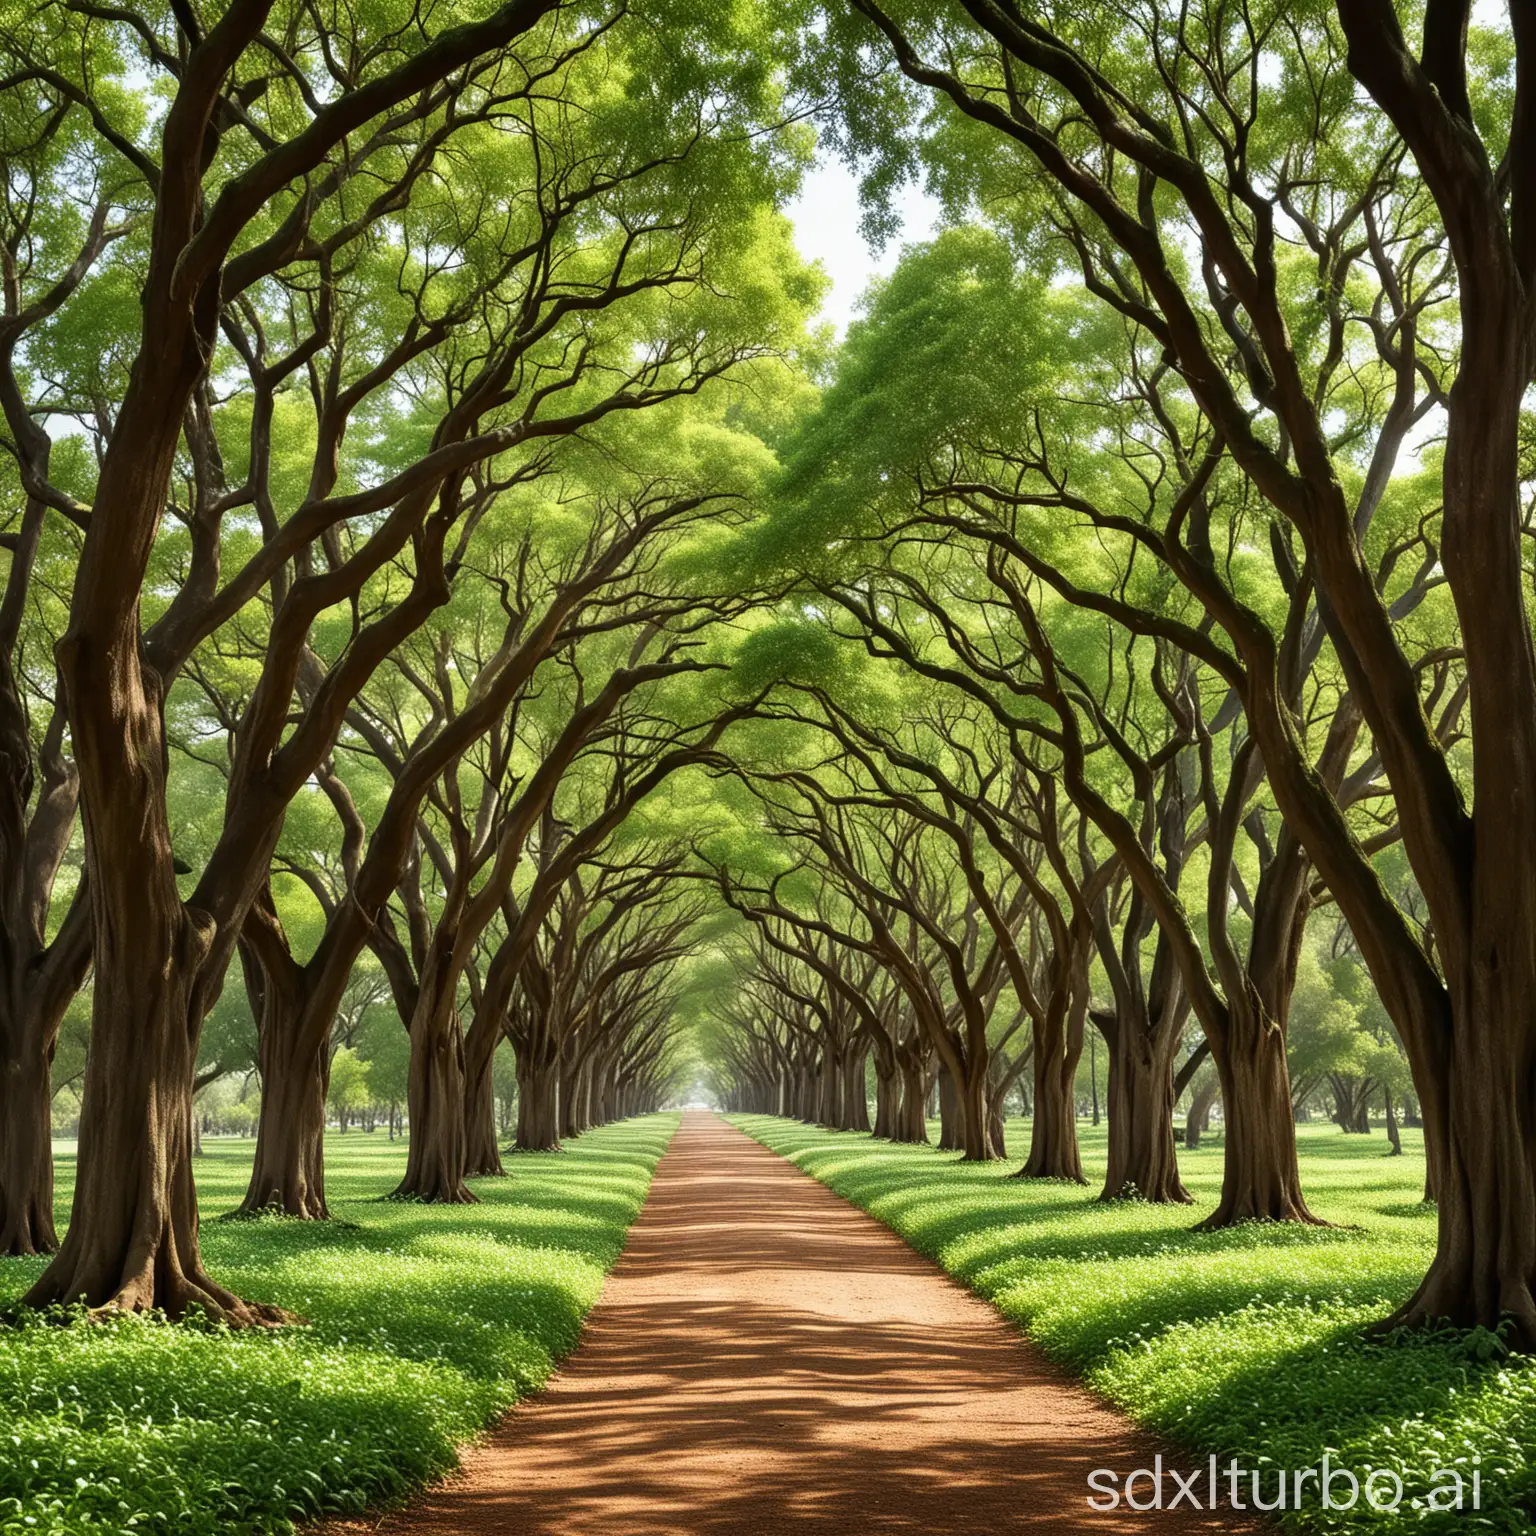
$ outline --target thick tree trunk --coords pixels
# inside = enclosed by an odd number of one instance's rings
[[[406,1172],[391,1198],[455,1204],[475,1203],[477,1198],[466,1186],[465,1083],[462,1033],[457,1015],[448,1004],[435,1006],[424,999],[413,1022],[408,1080],[409,1145]]]
[[[1121,1022],[1111,1032],[1108,1047],[1107,1105],[1109,1124],[1108,1172],[1100,1199],[1111,1200],[1130,1192],[1151,1203],[1190,1203],[1191,1197],[1179,1175],[1172,1117],[1175,1098],[1172,1057],[1177,1047],[1177,1033],[1155,1036]]]
[[[578,1138],[589,1127],[590,1069],[588,1060],[566,1066],[562,1073],[562,1087],[560,1111],[562,1140]]]
[[[1536,1132],[1536,1057],[1528,1035],[1506,1026],[1520,1007],[1530,1008],[1530,997],[1491,996],[1512,983],[1492,971],[1473,984],[1475,1002],[1462,1011],[1451,1043],[1445,1164],[1436,1171],[1432,1193],[1438,1208],[1438,1245],[1435,1258],[1419,1290],[1388,1324],[1428,1324],[1443,1320],[1465,1327],[1508,1325],[1511,1344],[1527,1352],[1536,1351]]]
[[[203,933],[182,916],[178,905],[166,926],[176,935],[161,942],[149,933],[134,945],[104,943],[101,923],[97,931],[97,976],[72,1218],[59,1252],[24,1300],[33,1307],[82,1302],[89,1308],[142,1312],[158,1309],[175,1318],[196,1307],[235,1326],[288,1321],[279,1308],[243,1300],[216,1283],[203,1269],[191,1152],[191,1118],[197,1030],[189,1027],[195,975],[206,949]],[[140,925],[118,923],[111,928],[124,936]],[[156,905],[147,891],[140,896],[145,909]],[[145,927],[161,926],[148,912]]]
[[[1071,1051],[1065,1029],[1037,1031],[1034,1059],[1034,1111],[1031,1129],[1031,1148],[1026,1162],[1014,1177],[1062,1179],[1082,1184],[1087,1182],[1083,1174],[1076,1131],[1075,1074],[1080,1048]]]
[[[505,1176],[498,1139],[492,1064],[487,1062],[478,1070],[467,1064],[465,1091],[465,1157],[466,1177]]]
[[[247,1192],[237,1214],[249,1216],[266,1210],[304,1219],[321,1220],[329,1218],[324,1186],[324,1148],[328,1067],[326,1047],[310,1055],[296,1054],[295,1020],[281,1026],[268,997],[260,1043],[262,1089],[255,1156]]]
[[[1223,1188],[1217,1208],[1196,1230],[1209,1230],[1247,1221],[1293,1221],[1325,1225],[1309,1211],[1302,1193],[1283,1031],[1270,1023],[1233,1012],[1228,1039],[1219,1050],[1212,1042],[1220,1081],[1225,1120]]]
[[[915,1051],[904,1050],[900,1053],[901,1093],[894,1139],[905,1144],[928,1144],[927,1113],[928,1083],[921,1059]]]
[[[830,1039],[823,1038],[816,1088],[817,1107],[815,1117],[817,1124],[833,1130],[843,1129],[843,1084],[839,1051]]]
[[[53,1215],[54,1180],[51,1141],[51,1056],[29,1020],[19,1020],[16,1030],[0,1033],[5,1055],[0,1061],[0,1217],[0,1257],[55,1253],[58,1247]]]
[[[543,1058],[535,1047],[518,1053],[517,1062],[519,1101],[516,1146],[519,1151],[561,1151],[559,1135],[559,1084],[557,1063]]]
[[[993,1161],[1002,1155],[1001,1136],[994,1136],[994,1118],[986,1066],[981,1065],[974,1068],[955,1085],[954,1099],[958,1131],[964,1161]]]

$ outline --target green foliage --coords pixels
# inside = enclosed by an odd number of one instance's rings
[[[352,1511],[401,1494],[453,1466],[457,1447],[544,1379],[570,1348],[639,1207],[677,1118],[661,1115],[591,1131],[562,1154],[520,1157],[514,1178],[477,1182],[478,1206],[437,1208],[382,1202],[404,1165],[404,1144],[353,1134],[327,1154],[331,1223],[204,1221],[202,1246],[209,1265],[241,1294],[276,1299],[306,1319],[301,1327],[243,1333],[128,1318],[98,1325],[33,1320],[0,1328],[0,1527],[5,1536],[101,1536],[130,1530],[180,1536],[244,1536],[281,1531],[325,1511]],[[210,1143],[198,1173],[205,1217],[236,1205],[249,1177],[250,1143]],[[35,1277],[43,1261],[13,1260],[0,1271],[0,1303],[14,1300]],[[67,1214],[73,1163],[60,1160],[59,1211]]]
[[[1314,1503],[1286,1516],[1290,1530],[1336,1532],[1527,1532],[1536,1506],[1536,1362],[1506,1357],[1492,1335],[1442,1334],[1372,1340],[1363,1332],[1415,1289],[1434,1247],[1435,1215],[1418,1202],[1424,1167],[1416,1132],[1404,1132],[1409,1155],[1387,1161],[1379,1138],[1348,1137],[1331,1127],[1298,1127],[1302,1176],[1313,1210],[1339,1225],[1330,1229],[1250,1225],[1213,1233],[1192,1233],[1189,1209],[1124,1202],[1101,1204],[1087,1191],[1010,1179],[1012,1164],[968,1165],[928,1147],[899,1146],[768,1117],[740,1116],[735,1124],[889,1226],[1016,1322],[1046,1351],[1139,1421],[1197,1455],[1235,1456],[1247,1467],[1307,1468],[1329,1451],[1336,1466],[1395,1469],[1410,1497],[1429,1488],[1436,1468],[1478,1466],[1483,1481],[1481,1513],[1324,1511]],[[1213,1204],[1221,1179],[1221,1150],[1209,1144],[1179,1160],[1199,1208]],[[1102,1178],[1107,1132],[1079,1126],[1090,1186]],[[1007,1127],[1016,1148],[1024,1126]]]

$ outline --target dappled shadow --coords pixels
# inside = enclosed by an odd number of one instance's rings
[[[1234,1513],[1098,1514],[1087,1507],[1087,1474],[1100,1467],[1124,1474],[1170,1453],[1068,1380],[997,1317],[878,1224],[721,1121],[690,1115],[657,1174],[650,1198],[579,1348],[546,1392],[522,1405],[466,1464],[465,1474],[399,1513],[342,1530],[527,1533],[531,1536],[718,1536],[785,1531],[830,1536],[889,1531],[1235,1531],[1256,1529]]]

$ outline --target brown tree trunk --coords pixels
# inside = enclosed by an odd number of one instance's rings
[[[1223,1187],[1217,1208],[1195,1230],[1209,1230],[1247,1221],[1295,1221],[1324,1226],[1310,1211],[1302,1194],[1283,1030],[1269,1022],[1233,1010],[1228,1038],[1220,1048],[1212,1041],[1219,1076],[1225,1118]]]
[[[1536,1351],[1536,1134],[1536,1062],[1530,1042],[1503,1026],[1516,1009],[1529,1006],[1529,997],[1489,998],[1512,979],[1491,973],[1474,984],[1478,1007],[1463,1010],[1451,1042],[1447,1148],[1425,1197],[1437,1201],[1439,1241],[1435,1258],[1417,1293],[1388,1321],[1388,1326],[1425,1324],[1445,1320],[1463,1327],[1509,1325],[1509,1341],[1524,1352]]]
[[[880,1139],[895,1139],[897,1114],[900,1089],[900,1080],[894,1063],[884,1063],[878,1054],[876,1060],[875,1101],[875,1117],[872,1132],[873,1136]]]
[[[465,1151],[466,1177],[505,1176],[497,1131],[493,1070],[489,1062],[477,1069],[473,1064],[467,1065],[465,1091]]]
[[[1067,1029],[1059,1025],[1055,1029],[1037,1028],[1034,1056],[1034,1109],[1029,1157],[1014,1177],[1062,1179],[1082,1184],[1087,1182],[1083,1174],[1076,1130],[1075,1079],[1077,1062],[1081,1052],[1081,1040],[1072,1050]]]
[[[960,1110],[953,1076],[947,1066],[941,1066],[938,1075],[938,1089],[940,1132],[938,1146],[940,1150],[962,1150],[963,1144],[960,1128]]]
[[[1151,1203],[1190,1203],[1192,1198],[1180,1179],[1172,1118],[1175,1097],[1172,1058],[1178,1042],[1177,1031],[1150,1032],[1120,1024],[1110,1030],[1107,1089],[1106,1093],[1109,1125],[1109,1159],[1101,1200],[1113,1200],[1129,1192]]]
[[[1208,1128],[1210,1111],[1219,1096],[1218,1080],[1213,1077],[1198,1084],[1193,1090],[1189,1109],[1186,1118],[1184,1141],[1185,1148],[1192,1150],[1199,1147],[1201,1138]]]
[[[111,925],[98,922],[92,1044],[87,1065],[75,1194],[70,1225],[57,1255],[24,1299],[32,1307],[82,1302],[90,1308],[142,1312],[159,1309],[176,1318],[196,1307],[234,1325],[284,1322],[287,1315],[273,1306],[242,1300],[212,1280],[202,1265],[191,1153],[191,1118],[197,1030],[190,1029],[195,977],[206,948],[204,934],[182,916],[179,901],[171,910],[172,939],[139,932],[139,943],[104,943],[104,929],[124,938],[141,928],[161,927],[169,903],[157,903],[149,891],[141,892],[139,918],[115,912]]]
[[[557,1151],[561,1149],[558,1131],[558,1072],[556,1064],[543,1059],[535,1047],[517,1055],[517,1074],[519,1097],[516,1146],[519,1151]]]
[[[905,1144],[929,1144],[926,1114],[928,1086],[921,1056],[909,1047],[899,1053],[901,1081],[901,1093],[894,1139]]]
[[[279,1006],[270,986],[264,1002],[259,1051],[262,1087],[254,1161],[247,1192],[236,1214],[248,1216],[267,1210],[303,1219],[323,1220],[329,1217],[325,1196],[324,1157],[328,1063],[326,1047],[307,1055],[298,1046],[299,1016]]]
[[[842,1081],[840,1054],[831,1037],[822,1038],[816,1088],[817,1106],[815,1116],[817,1124],[837,1131],[843,1128]]]
[[[53,1216],[54,1181],[51,1142],[51,1051],[45,1048],[31,1020],[22,1018],[13,1029],[0,1033],[5,1055],[0,1060],[0,1216],[0,1257],[57,1252],[58,1245]]]
[[[871,1130],[866,1089],[866,1066],[868,1058],[868,1045],[856,1044],[845,1048],[842,1064],[842,1114],[841,1129],[867,1133]]]
[[[413,1024],[408,1081],[409,1145],[406,1172],[391,1198],[455,1204],[475,1203],[477,1198],[466,1185],[466,1161],[464,1060],[462,1030],[450,1000],[428,1001],[426,986]]]

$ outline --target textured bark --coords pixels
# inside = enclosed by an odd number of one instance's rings
[[[1036,1029],[1034,1060],[1034,1109],[1029,1157],[1015,1177],[1062,1179],[1085,1184],[1076,1130],[1075,1078],[1082,1045],[1080,1033],[1075,1042],[1063,1019],[1053,1028]]]
[[[4,1034],[5,1053],[0,1065],[3,1075],[0,1122],[0,1257],[56,1252],[58,1246],[53,1217],[53,1167],[51,1145],[51,1054],[33,1020]]]
[[[1474,1033],[1464,1012],[1453,1040],[1447,1149],[1432,1190],[1438,1213],[1438,1248],[1429,1272],[1414,1296],[1389,1320],[1388,1326],[1425,1324],[1443,1320],[1465,1327],[1506,1325],[1511,1343],[1526,1351],[1536,1350],[1536,1135],[1536,1065],[1531,1048],[1506,1026],[1511,1010],[1530,1000],[1507,995]],[[1487,977],[1479,1001],[1487,1006],[1503,977]]]
[[[557,1062],[547,1061],[531,1050],[517,1054],[517,1073],[519,1100],[516,1146],[519,1151],[560,1151],[558,1109],[559,1084]]]
[[[477,1198],[466,1185],[466,1156],[463,1041],[457,1013],[450,1004],[433,1007],[423,1004],[412,1027],[408,1085],[409,1145],[405,1175],[391,1198],[454,1204],[475,1203]]]
[[[1147,1202],[1188,1204],[1192,1198],[1180,1179],[1172,1119],[1175,1096],[1172,1060],[1178,1044],[1177,1031],[1146,1031],[1118,1026],[1111,1029],[1107,1094],[1109,1122],[1109,1161],[1101,1199],[1110,1200],[1130,1191]]]
[[[100,943],[92,1047],[87,1065],[85,1096],[91,1111],[82,1118],[72,1222],[56,1257],[24,1300],[31,1307],[82,1302],[91,1309],[160,1310],[175,1318],[196,1307],[236,1326],[287,1320],[278,1308],[240,1299],[206,1274],[200,1255],[198,1210],[192,1169],[191,1128],[195,1035],[186,1025],[194,1006],[188,977],[194,975],[205,948],[201,933],[189,927],[175,944],[146,943],[117,950],[109,976],[102,976]],[[168,949],[177,957],[168,976],[155,963]],[[156,912],[144,901],[146,923],[164,921],[166,903]]]
[[[926,1144],[930,1141],[927,1125],[927,1103],[929,1087],[922,1059],[919,1053],[910,1047],[903,1047],[898,1053],[900,1072],[900,1097],[893,1139],[906,1144]]]
[[[258,1019],[258,1052],[262,1089],[252,1174],[238,1214],[249,1216],[268,1209],[302,1219],[328,1219],[324,1185],[324,1144],[329,1068],[329,1017],[317,1030],[309,1011],[317,1004],[304,969],[293,960],[267,886],[249,914],[239,948],[249,998]]]
[[[466,1177],[505,1176],[497,1132],[493,1074],[490,1064],[486,1063],[477,1069],[473,1064],[467,1064],[464,1100],[465,1108],[465,1153]]]
[[[1213,1042],[1225,1114],[1223,1186],[1217,1208],[1196,1230],[1209,1230],[1247,1221],[1293,1221],[1323,1225],[1308,1209],[1301,1188],[1283,1031],[1268,1021],[1234,1015],[1228,1038],[1219,1049]]]
[[[940,1066],[937,1082],[940,1131],[938,1146],[940,1150],[960,1150],[963,1144],[960,1123],[960,1111],[954,1078],[947,1066]]]
[[[860,1042],[845,1048],[842,1064],[842,1129],[868,1133],[871,1129],[866,1088],[866,1069],[868,1057],[868,1047]]]
[[[262,1034],[260,1049],[262,1094],[252,1175],[238,1214],[252,1215],[265,1210],[307,1220],[324,1220],[330,1217],[325,1197],[324,1146],[328,1074],[325,1048],[312,1055],[296,1054],[294,1031],[267,1029]]]

